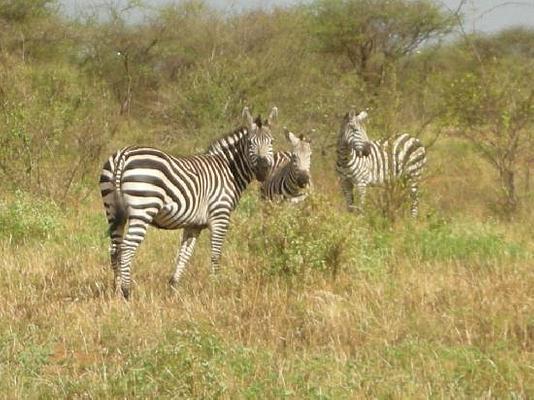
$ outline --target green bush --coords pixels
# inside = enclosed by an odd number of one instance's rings
[[[10,201],[4,201],[0,202],[0,239],[7,239],[13,242],[27,242],[33,240],[47,240],[58,236],[58,232],[62,229],[61,218],[61,211],[55,203],[41,199],[36,199],[29,194],[21,191],[16,191],[14,199]]]
[[[275,275],[299,276],[311,271],[327,272],[336,275],[342,269],[367,272],[380,270],[380,267],[386,265],[391,253],[391,237],[386,231],[372,231],[362,217],[337,211],[327,198],[321,195],[311,196],[298,206],[287,203],[275,204],[262,202],[258,224],[254,224],[255,231],[250,234],[249,249],[252,253],[263,258],[266,265],[265,273]]]
[[[402,247],[404,252],[411,258],[417,258],[426,261],[448,261],[453,260],[487,262],[493,261],[505,258],[517,259],[527,256],[527,252],[521,244],[516,243],[505,240],[502,234],[495,231],[491,224],[468,224],[449,222],[442,220],[430,221],[426,226],[412,226],[405,234]]]

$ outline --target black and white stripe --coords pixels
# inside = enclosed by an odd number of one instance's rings
[[[293,133],[285,130],[286,137],[292,146],[292,151],[278,152],[274,153],[274,164],[271,173],[261,186],[261,193],[262,199],[273,200],[281,198],[292,202],[297,203],[305,199],[309,195],[305,190],[310,186],[311,176],[310,177],[311,149],[310,141],[301,135],[299,139]]]
[[[125,147],[110,157],[104,165],[100,179],[100,186],[110,230],[111,245],[110,249],[111,263],[114,270],[116,287],[121,289],[125,298],[129,295],[131,262],[150,225],[163,229],[173,229],[184,228],[183,238],[171,284],[177,283],[185,268],[192,253],[197,239],[202,229],[209,228],[211,232],[211,258],[212,272],[217,273],[223,241],[228,229],[231,212],[237,205],[242,193],[254,178],[263,181],[273,163],[272,138],[268,122],[259,118],[253,121],[247,108],[246,112],[248,127],[239,129],[215,141],[205,154],[175,157],[152,147]]]
[[[426,162],[426,152],[424,147],[418,139],[408,134],[402,134],[391,139],[380,141],[369,141],[362,122],[367,118],[367,113],[363,112],[357,115],[352,112],[345,115],[338,139],[336,168],[341,180],[342,188],[349,211],[354,209],[353,189],[355,185],[360,195],[360,207],[363,207],[365,201],[366,189],[368,185],[377,185],[400,180],[406,183],[412,201],[411,206],[411,215],[416,218],[418,211],[418,187],[423,169]]]

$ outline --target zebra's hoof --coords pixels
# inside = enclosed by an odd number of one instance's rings
[[[122,287],[121,289],[122,295],[125,300],[129,300],[130,296],[130,289],[127,287]]]
[[[172,288],[176,288],[178,286],[179,278],[178,278],[173,275],[169,280],[169,284],[171,287]]]

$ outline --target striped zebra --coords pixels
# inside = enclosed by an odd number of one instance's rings
[[[152,147],[126,147],[113,154],[104,165],[100,179],[100,187],[108,222],[111,242],[110,251],[111,265],[114,271],[116,289],[121,290],[124,297],[129,297],[131,263],[149,225],[162,229],[175,229],[184,228],[182,242],[177,258],[175,271],[170,280],[171,285],[177,284],[193,252],[197,238],[204,227],[211,230],[211,267],[213,274],[218,271],[222,245],[229,226],[230,213],[237,205],[241,195],[251,181],[255,178],[261,182],[265,179],[273,163],[272,137],[270,129],[278,109],[273,108],[267,120],[263,121],[259,116],[254,120],[246,106],[243,113],[248,125],[214,141],[205,154],[175,157]]]
[[[288,200],[293,203],[297,203],[305,199],[309,194],[303,190],[309,187],[311,178],[310,173],[311,156],[312,152],[311,147],[311,141],[303,136],[297,137],[295,134],[284,128],[286,138],[290,143],[292,147],[292,151],[274,152],[274,164],[271,170],[271,173],[261,186],[261,195],[262,199],[273,200],[280,198]]]
[[[366,133],[363,123],[367,117],[367,113],[364,111],[357,115],[353,110],[345,115],[338,137],[336,169],[341,179],[341,186],[349,211],[354,211],[353,187],[356,186],[360,197],[360,210],[365,202],[366,189],[368,185],[377,185],[397,181],[404,182],[409,190],[411,201],[411,216],[416,217],[418,213],[418,186],[426,160],[426,152],[424,147],[418,139],[407,134],[402,134],[391,139],[380,141],[370,141]]]

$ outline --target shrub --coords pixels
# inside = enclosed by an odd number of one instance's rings
[[[262,204],[260,223],[256,225],[257,232],[250,235],[249,248],[252,252],[264,258],[267,266],[264,273],[278,275],[299,276],[312,271],[328,272],[335,276],[342,269],[351,269],[357,271],[372,271],[386,264],[391,252],[391,241],[388,232],[371,230],[362,218],[336,210],[333,204],[322,195],[311,196],[303,203],[296,206],[286,203],[276,204],[266,203]]]
[[[62,226],[61,221],[61,212],[59,208],[55,203],[41,199],[36,199],[27,193],[20,191],[16,191],[14,199],[8,202],[4,201],[0,202],[0,238],[15,242],[27,242],[31,240],[47,240],[56,237]]]
[[[468,224],[449,222],[442,219],[433,219],[426,226],[414,227],[405,233],[403,241],[403,250],[409,257],[421,259],[425,261],[451,261],[449,260],[487,262],[507,258],[518,259],[526,256],[526,251],[520,244],[508,241],[489,224]]]

